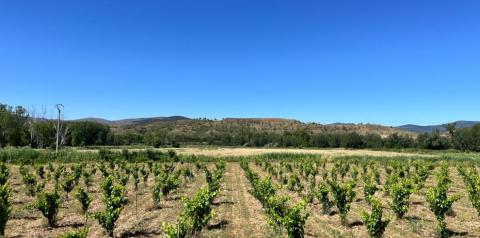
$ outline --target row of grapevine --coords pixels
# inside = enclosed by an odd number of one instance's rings
[[[329,214],[332,207],[336,208],[340,216],[342,224],[347,225],[347,215],[356,195],[354,189],[359,181],[357,166],[360,166],[360,170],[363,177],[363,190],[365,199],[371,208],[371,213],[362,212],[363,223],[372,237],[381,237],[389,223],[389,219],[382,220],[383,206],[380,200],[374,194],[381,189],[391,200],[389,206],[398,219],[402,219],[410,207],[410,196],[414,193],[424,196],[430,209],[437,219],[438,223],[438,234],[442,237],[448,236],[448,231],[446,227],[445,217],[452,213],[452,204],[461,197],[457,194],[451,196],[447,195],[450,182],[449,177],[449,163],[444,163],[437,174],[437,183],[425,192],[421,192],[427,179],[435,167],[432,163],[421,161],[407,161],[402,163],[397,161],[382,162],[383,168],[387,175],[384,181],[381,182],[378,164],[370,162],[348,161],[338,159],[333,161],[333,165],[329,173],[324,165],[324,161],[299,161],[292,164],[281,162],[274,165],[267,161],[255,161],[263,170],[279,180],[283,186],[289,190],[299,192],[310,204],[316,197],[321,205],[323,214]],[[469,197],[474,207],[480,206],[478,191],[480,191],[480,178],[474,169],[462,173],[469,192]],[[311,183],[309,191],[306,195],[303,188],[297,191],[291,187],[304,187],[298,174]],[[317,181],[315,178],[320,172],[324,181]],[[272,190],[276,190],[275,184],[271,184]],[[268,177],[267,181],[259,181],[265,183],[271,183]],[[290,174],[289,178],[284,180],[286,174]]]
[[[94,219],[102,226],[108,236],[113,237],[116,224],[127,202],[127,185],[130,180],[135,192],[135,210],[137,210],[137,195],[140,188],[140,183],[142,179],[146,188],[149,175],[153,174],[155,176],[153,188],[153,197],[160,196],[168,200],[169,193],[179,188],[183,177],[184,185],[195,176],[189,167],[177,167],[172,163],[151,163],[143,164],[107,161],[94,164],[73,164],[68,168],[64,163],[56,166],[50,163],[46,165],[36,165],[32,171],[29,165],[20,165],[19,170],[27,195],[36,198],[30,207],[37,210],[46,218],[49,227],[57,227],[57,218],[63,203],[70,200],[70,194],[75,190],[74,197],[79,203],[85,219],[85,228],[67,233],[63,237],[86,237],[88,233],[87,223],[88,219]],[[0,233],[4,232],[11,210],[11,190],[7,182],[10,175],[8,166],[0,162]],[[103,195],[102,201],[103,205],[103,210],[96,212],[88,212],[92,199],[88,189],[92,186],[92,177],[96,175],[97,171],[100,171],[101,177],[100,188]],[[219,188],[220,172],[224,170],[225,164],[219,163],[215,172],[208,177],[210,191],[215,187]]]
[[[219,191],[225,168],[225,163],[220,162],[216,164],[215,171],[211,172],[205,166],[204,169],[208,186],[203,188],[192,198],[182,197],[183,207],[182,211],[175,225],[164,223],[163,225],[164,231],[167,237],[176,238],[180,238],[194,236],[200,232],[203,227],[205,227],[212,216],[212,204]]]
[[[291,207],[287,205],[288,198],[286,197],[277,196],[276,193],[277,188],[273,185],[269,177],[262,178],[252,170],[249,168],[248,162],[242,161],[241,166],[251,184],[253,189],[252,193],[261,203],[265,211],[269,217],[270,224],[283,227],[286,231],[287,235],[292,238],[304,237],[304,229],[305,223],[309,216],[309,214],[305,212],[306,204],[303,200]]]

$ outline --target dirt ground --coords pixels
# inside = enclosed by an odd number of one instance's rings
[[[429,204],[424,197],[428,188],[435,186],[435,175],[431,174],[425,184],[425,187],[417,194],[412,194],[410,198],[410,207],[403,219],[397,219],[390,208],[391,198],[382,191],[377,191],[374,196],[379,198],[384,209],[384,219],[391,219],[385,231],[384,237],[393,237],[397,238],[412,237],[437,237],[436,227],[437,223],[434,215],[429,208]],[[341,225],[339,216],[334,209],[332,214],[322,215],[322,207],[317,201],[309,205],[307,209],[310,215],[306,223],[305,230],[306,237],[369,237],[367,230],[363,224],[361,216],[363,211],[370,212],[370,207],[365,200],[363,192],[363,183],[359,181],[355,189],[356,193],[356,197],[347,216],[348,220],[348,226]],[[447,227],[451,233],[451,237],[480,237],[480,219],[468,198],[466,192],[466,188],[461,177],[453,166],[451,167],[449,175],[453,182],[450,186],[449,192],[449,196],[455,194],[461,194],[461,199],[454,203],[453,207],[454,215],[446,217]],[[300,193],[293,192],[285,188],[281,188],[277,195],[284,195],[290,197],[292,203],[300,201],[301,197]],[[250,167],[262,176],[270,175],[260,167],[251,162]],[[385,182],[386,174],[382,170],[381,181]],[[276,179],[272,178],[274,183],[281,187],[281,182]],[[321,176],[317,176],[317,181],[321,180]],[[309,185],[304,184],[305,188]]]
[[[162,222],[175,222],[181,210],[181,203],[180,196],[193,196],[202,186],[206,185],[205,177],[202,172],[197,172],[194,181],[184,182],[183,179],[179,190],[168,198],[164,199],[160,202],[160,208],[154,208],[152,200],[153,178],[152,173],[146,185],[141,181],[137,195],[137,209],[135,205],[135,191],[131,180],[127,186],[128,194],[128,202],[121,214],[115,229],[115,236],[120,237],[158,237],[162,235]],[[46,220],[39,211],[31,207],[36,199],[27,195],[18,170],[18,166],[12,166],[10,182],[13,188],[13,209],[10,220],[8,221],[6,229],[6,237],[56,237],[61,234],[72,229],[84,227],[85,223],[85,219],[81,212],[81,205],[74,197],[74,192],[71,193],[68,198],[64,197],[59,211],[57,228],[48,228]],[[93,200],[90,206],[89,213],[103,210],[102,197],[99,186],[100,182],[100,171],[97,171],[96,175],[93,179],[92,185],[89,189],[89,193]],[[96,220],[89,219],[87,224],[89,228],[89,237],[105,237],[103,229]],[[193,164],[183,166],[190,166],[194,172]],[[78,186],[85,187],[81,181]]]
[[[214,217],[210,221],[207,227],[202,230],[198,237],[284,237],[268,224],[268,219],[259,202],[250,194],[251,186],[239,164],[235,162],[227,162],[224,177],[219,194],[215,200],[213,206]],[[151,175],[147,184],[140,183],[140,188],[137,197],[137,209],[135,205],[135,196],[133,184],[129,181],[128,190],[128,202],[121,214],[115,230],[115,237],[163,237],[162,224],[166,222],[175,223],[182,208],[180,197],[185,196],[192,197],[201,187],[206,185],[204,173],[196,170],[194,164],[176,165],[190,167],[195,174],[195,178],[190,181],[183,181],[179,190],[168,198],[161,201],[159,209],[152,206],[152,198],[153,176]],[[46,221],[40,212],[31,207],[35,199],[27,195],[18,170],[18,166],[11,166],[11,174],[10,183],[13,188],[13,210],[6,228],[6,237],[56,237],[64,232],[85,226],[85,219],[81,212],[80,205],[71,192],[68,199],[64,198],[58,217],[58,226],[54,228],[48,228]],[[341,226],[339,215],[334,213],[325,215],[321,213],[321,205],[315,202],[307,207],[310,216],[306,222],[306,237],[368,237],[367,231],[361,220],[361,211],[369,211],[369,207],[363,196],[363,183],[359,182],[356,188],[357,196],[348,215],[349,226]],[[391,199],[380,190],[374,195],[381,199],[384,209],[384,217],[392,219],[385,232],[385,237],[435,237],[436,221],[425,200],[426,187],[418,194],[411,195],[410,208],[404,219],[396,219],[389,206]],[[458,193],[462,194],[462,198],[454,204],[455,216],[447,216],[447,227],[451,230],[454,237],[480,237],[480,219],[466,196],[466,188],[458,172],[452,167],[449,174],[453,181],[449,191],[451,194]],[[99,187],[100,173],[98,171],[89,190],[94,199],[89,212],[99,211],[104,207],[101,201],[102,197]],[[104,232],[96,220],[90,219],[87,224],[89,228],[89,237],[106,237]],[[290,191],[285,188],[280,188],[279,195],[288,195],[294,203],[301,199],[300,193]],[[249,165],[263,177],[269,174],[253,162]],[[435,185],[435,179],[432,174],[425,184],[427,188]],[[385,178],[385,174],[382,170],[382,183]],[[280,181],[272,179],[280,187]],[[318,174],[318,181],[322,180]],[[85,186],[80,181],[80,186]]]
[[[250,185],[238,163],[228,163],[224,175],[224,180],[219,194],[214,202],[213,209],[215,215],[208,226],[198,235],[202,237],[253,237],[268,237],[271,230],[263,213],[260,203],[249,193]],[[193,168],[194,164],[183,164],[189,167],[195,174],[194,180],[186,182],[182,180],[181,188],[168,198],[161,201],[159,208],[155,208],[152,203],[153,175],[150,176],[146,186],[142,180],[137,196],[137,206],[135,206],[135,196],[133,184],[129,181],[128,188],[128,202],[121,214],[115,229],[115,237],[163,237],[162,225],[164,222],[175,223],[182,208],[180,196],[192,197],[201,187],[206,185],[204,173]],[[11,176],[9,181],[13,189],[13,209],[6,228],[6,237],[56,237],[65,232],[85,226],[85,219],[81,212],[81,204],[74,198],[73,191],[68,198],[64,197],[59,211],[57,228],[49,228],[45,219],[40,212],[31,206],[36,198],[27,195],[17,166],[10,166]],[[102,197],[99,186],[101,174],[98,170],[89,191],[93,199],[89,212],[94,212],[103,210]],[[89,237],[106,237],[105,233],[96,220],[89,219],[87,223],[89,230]],[[85,187],[81,181],[79,186]],[[47,186],[47,190],[52,187]]]

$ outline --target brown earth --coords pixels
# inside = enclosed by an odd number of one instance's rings
[[[207,227],[202,230],[198,237],[285,237],[268,224],[268,218],[263,210],[261,205],[250,193],[251,187],[243,171],[237,162],[227,162],[224,178],[219,194],[215,200],[213,207],[214,217],[210,221]],[[151,194],[153,183],[152,175],[146,185],[141,182],[136,209],[135,202],[135,193],[131,181],[128,186],[128,197],[129,201],[121,214],[115,232],[116,237],[163,237],[162,223],[166,222],[174,223],[178,217],[182,207],[179,197],[184,196],[191,197],[206,183],[204,173],[196,171],[193,164],[186,163],[178,166],[188,166],[195,172],[195,179],[187,182],[182,180],[181,188],[167,199],[163,199],[159,208],[153,208]],[[80,211],[80,205],[75,199],[72,192],[62,204],[58,218],[58,226],[54,228],[48,228],[46,220],[39,211],[31,208],[34,198],[26,195],[24,186],[18,171],[18,166],[11,166],[11,176],[10,183],[13,189],[13,210],[6,228],[6,237],[56,237],[66,231],[85,226],[85,220]],[[389,206],[391,199],[380,190],[374,195],[380,199],[384,208],[384,217],[392,219],[385,232],[385,237],[435,237],[436,220],[425,199],[426,188],[435,186],[435,177],[432,173],[427,181],[425,188],[410,198],[410,208],[404,219],[396,219]],[[363,183],[359,182],[356,188],[357,196],[348,215],[349,226],[340,225],[340,219],[338,214],[326,215],[321,213],[321,205],[316,202],[307,206],[307,210],[310,214],[305,227],[306,237],[368,237],[366,228],[361,221],[361,213],[369,210],[369,206],[365,201],[363,194]],[[462,198],[454,204],[453,208],[455,215],[447,217],[447,227],[451,230],[454,237],[480,237],[480,219],[466,196],[466,188],[460,176],[454,167],[450,168],[450,177],[453,182],[450,187],[449,194],[462,194]],[[98,172],[89,190],[94,199],[89,212],[100,211],[103,206],[101,202],[102,196],[99,190],[100,171]],[[299,201],[305,191],[293,192],[281,186],[280,180],[272,179],[280,188],[278,195],[290,196],[292,204]],[[89,220],[87,224],[90,228],[89,237],[105,237],[105,233],[96,220]],[[262,176],[269,175],[262,168],[250,163],[251,168]],[[382,168],[382,183],[386,175]],[[327,169],[331,169],[332,163],[328,162]],[[322,180],[318,174],[317,181]],[[301,179],[307,189],[305,180]],[[277,167],[279,163],[273,162]]]

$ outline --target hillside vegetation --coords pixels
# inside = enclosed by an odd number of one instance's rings
[[[316,123],[304,123],[296,120],[269,118],[264,119],[248,118],[243,119],[229,118],[221,120],[201,119],[190,119],[178,116],[172,117],[145,118],[110,121],[93,118],[73,121],[62,121],[58,130],[56,120],[41,119],[30,116],[29,112],[21,106],[13,107],[0,103],[0,147],[11,146],[29,146],[35,148],[54,148],[65,146],[122,145],[131,145],[138,144],[159,147],[171,146],[176,147],[187,145],[207,145],[253,147],[306,147],[329,148],[395,148],[400,149],[404,148],[441,149],[455,149],[463,151],[480,151],[480,124],[470,128],[459,128],[454,124],[446,125],[447,133],[436,131],[429,133],[417,134],[401,131],[397,129],[377,125],[363,124],[336,124],[324,125]]]
[[[398,129],[378,125],[368,124],[332,124],[304,123],[297,120],[274,118],[228,118],[220,120],[200,119],[191,119],[180,117],[176,117],[179,119],[156,119],[130,120],[130,123],[124,124],[119,124],[115,122],[106,124],[110,125],[113,131],[121,133],[142,133],[148,130],[161,130],[168,131],[173,134],[184,135],[188,134],[202,137],[209,134],[232,132],[243,130],[248,130],[258,132],[275,133],[279,133],[301,131],[305,131],[312,134],[325,133],[344,133],[355,132],[362,135],[371,134],[377,134],[383,137],[396,133],[415,136],[415,133],[406,132]]]

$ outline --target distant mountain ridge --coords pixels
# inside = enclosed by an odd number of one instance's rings
[[[425,126],[410,124],[406,124],[408,125],[404,125],[396,127],[397,129],[418,133],[433,132],[431,131],[437,130],[441,132],[445,132],[446,131],[445,124],[437,125],[425,125]],[[480,124],[480,121],[455,121],[457,128],[465,128],[472,127],[477,124]]]

